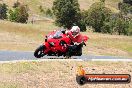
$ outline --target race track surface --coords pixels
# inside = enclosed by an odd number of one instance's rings
[[[24,60],[38,60],[38,59],[34,57],[33,52],[30,52],[26,51],[28,52],[18,51],[0,51],[0,61],[9,61]],[[87,55],[83,55],[81,56],[77,56],[71,57],[71,59],[80,60],[80,59],[84,61],[132,61],[132,58],[119,57],[113,56],[101,56]],[[51,56],[45,56],[39,59],[67,59],[65,57],[61,57]]]

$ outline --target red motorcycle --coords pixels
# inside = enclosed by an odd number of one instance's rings
[[[81,56],[82,54],[82,48],[84,44],[86,46],[85,42],[89,39],[88,38],[87,36],[83,36],[83,42],[81,44],[77,45],[73,45],[73,44],[70,38],[65,34],[65,30],[57,30],[59,31],[54,31],[45,36],[46,38],[45,37],[45,42],[35,50],[34,55],[36,58],[40,58],[44,56],[44,55],[51,56],[62,56],[66,57],[65,56],[69,57],[74,56]]]

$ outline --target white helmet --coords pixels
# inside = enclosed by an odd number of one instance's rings
[[[77,36],[80,32],[80,28],[77,26],[73,26],[71,29],[72,34],[73,36]]]

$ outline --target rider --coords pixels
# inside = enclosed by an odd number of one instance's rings
[[[74,44],[74,45],[78,45],[83,42],[82,37],[82,35],[80,33],[80,28],[77,26],[73,26],[71,29],[71,30],[66,31],[66,33],[71,39]]]
[[[80,33],[80,28],[77,26],[73,26],[71,29],[66,31],[67,37],[68,35],[73,43],[73,45],[69,46],[69,49],[67,49],[71,52],[73,52],[77,50],[77,51],[81,51],[79,53],[79,55],[82,55],[82,48],[77,48],[83,43],[83,39],[81,34]]]

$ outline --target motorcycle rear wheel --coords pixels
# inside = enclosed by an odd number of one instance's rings
[[[35,49],[34,55],[36,58],[40,58],[44,56],[44,49],[45,49],[44,45],[39,46],[36,50]]]

